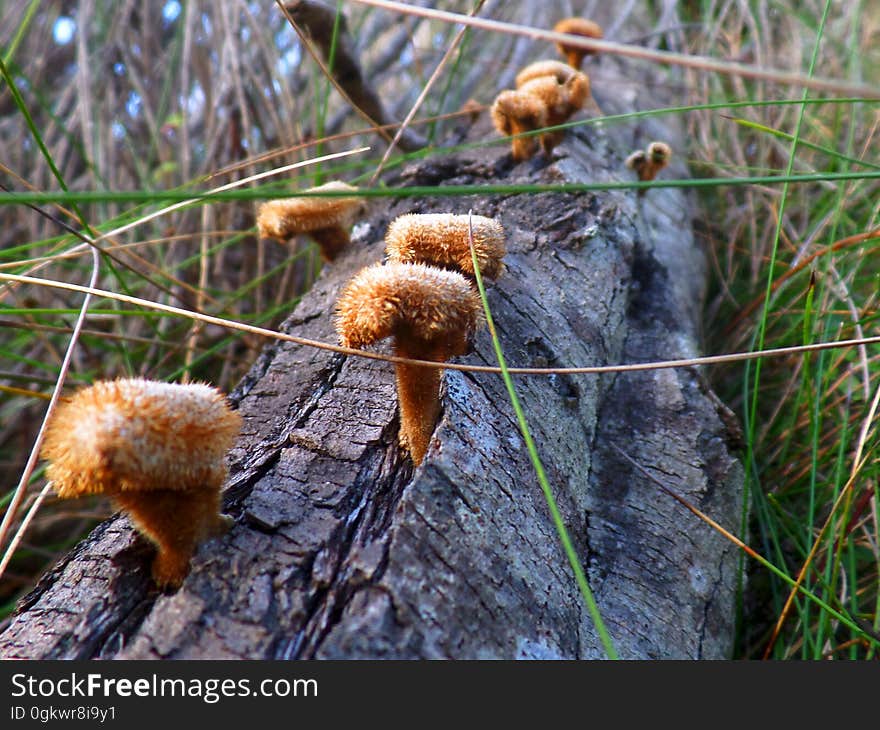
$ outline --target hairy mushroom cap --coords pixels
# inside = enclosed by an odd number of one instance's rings
[[[348,226],[352,224],[363,202],[362,198],[354,196],[306,197],[292,197],[268,201],[260,206],[258,217],[258,226],[261,237],[269,237],[286,240],[299,233],[308,233],[324,228],[339,226]],[[307,189],[305,193],[340,192],[357,193],[357,188],[341,181],[332,181],[321,185]]]
[[[640,174],[647,162],[647,157],[644,150],[636,150],[627,157],[624,165]]]
[[[569,79],[576,71],[569,65],[556,60],[542,60],[531,63],[520,71],[517,75],[515,81],[516,88],[521,88],[524,84],[533,79],[545,76],[550,76],[555,78],[558,83],[563,83]]]
[[[60,497],[74,497],[86,494],[154,490],[185,490],[199,488],[207,484],[221,485],[226,473],[224,458],[240,428],[240,415],[230,409],[222,392],[205,384],[171,384],[136,378],[97,382],[62,402],[48,425],[41,454],[48,461],[47,474]]]
[[[469,218],[472,223],[474,248],[482,277],[496,279],[503,268],[502,259],[506,252],[504,230],[496,219],[478,215],[445,214],[404,214],[395,219],[388,227],[385,239],[387,252],[390,261],[428,264],[442,268],[451,268],[469,276],[475,276],[469,241]]]
[[[41,455],[48,460],[47,474],[60,498],[105,493],[130,516],[137,529],[158,547],[152,566],[153,579],[162,587],[178,587],[188,574],[191,557],[200,541],[224,531],[230,522],[220,514],[220,490],[226,474],[224,459],[240,428],[240,415],[230,409],[221,392],[205,384],[178,385],[133,378],[98,382],[62,402],[47,428]]]
[[[495,128],[502,134],[511,136],[538,129],[547,126],[547,110],[541,99],[529,94],[511,90],[503,90],[496,98],[491,108],[491,115]],[[525,160],[533,155],[537,147],[537,139],[533,136],[516,137],[511,141],[513,158],[517,161]]]
[[[268,201],[260,206],[256,219],[260,238],[274,238],[283,242],[298,234],[308,234],[319,244],[325,260],[333,260],[350,241],[348,231],[364,204],[363,198],[353,196],[293,197]],[[333,181],[304,191],[308,193],[335,192],[357,192],[357,188],[340,181]]]
[[[672,155],[672,151],[669,145],[663,142],[655,141],[649,144],[646,151],[651,163],[656,166],[658,171],[667,165]]]
[[[361,270],[349,283],[337,301],[336,328],[342,344],[347,347],[362,348],[392,336],[406,341],[432,343],[447,342],[448,346],[439,346],[442,353],[425,352],[423,359],[444,359],[467,352],[470,337],[482,318],[482,307],[479,297],[462,274],[426,265],[390,262],[386,265],[376,264]]]
[[[555,32],[581,36],[598,39],[603,38],[603,30],[601,26],[590,20],[582,18],[573,17],[560,20],[554,27]],[[584,56],[593,54],[595,51],[558,42],[556,46],[560,54],[566,58],[569,65],[576,69],[580,68]]]

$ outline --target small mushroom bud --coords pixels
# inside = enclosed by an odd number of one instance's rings
[[[398,357],[443,362],[469,351],[472,336],[483,314],[480,298],[466,279],[459,273],[424,265],[391,262],[385,265],[377,264],[361,270],[346,287],[337,301],[336,328],[343,346],[362,348],[389,337],[393,338],[393,352]],[[439,368],[396,363],[395,367],[401,418],[400,441],[417,466],[422,463],[440,413],[439,393],[442,373]]]
[[[224,458],[239,431],[241,420],[238,413],[231,410],[221,392],[205,384],[172,384],[134,378],[97,382],[62,401],[47,427],[41,455],[48,460],[47,473],[59,497],[68,498],[92,494],[107,494],[131,519],[137,529],[156,545],[158,551],[152,565],[152,576],[159,586],[177,588],[188,574],[190,560],[200,542],[224,531],[229,523],[220,513],[220,491],[227,472]]]
[[[625,161],[626,167],[635,171],[641,181],[649,181],[654,180],[658,172],[668,165],[672,155],[672,150],[666,143],[655,141],[649,144],[646,150],[639,150],[632,153]],[[645,191],[640,189],[638,194],[642,195]]]
[[[386,250],[390,261],[409,263],[422,263],[446,269],[456,270],[470,278],[475,277],[469,242],[469,215],[441,214],[404,214],[395,219],[388,227],[385,238]],[[474,248],[481,275],[494,280],[502,271],[502,259],[506,252],[503,228],[497,220],[479,215],[471,215],[470,219],[472,223]]]
[[[625,166],[630,169],[636,171],[640,179],[643,179],[642,175],[647,163],[647,157],[644,150],[636,150],[627,157],[625,161]]]
[[[511,90],[505,90],[498,95],[491,108],[491,115],[495,128],[502,134],[513,137],[511,147],[513,159],[518,162],[530,158],[537,149],[537,136],[515,136],[547,126],[547,111],[541,100],[532,95]]]
[[[349,230],[355,219],[362,210],[364,202],[362,197],[295,197],[268,201],[260,206],[256,220],[260,238],[274,238],[283,242],[298,234],[306,234],[316,242],[325,261],[333,261],[350,242]],[[311,193],[334,191],[357,192],[357,188],[340,181],[333,181],[305,191]]]
[[[459,110],[459,113],[467,115],[470,124],[474,124],[482,113],[485,107],[479,102],[472,98],[468,98],[462,105]]]
[[[649,144],[646,151],[648,159],[655,168],[655,174],[668,165],[672,155],[672,150],[668,144],[658,141],[654,141]]]
[[[590,94],[590,81],[586,74],[574,71],[566,81],[560,83],[555,76],[539,76],[524,83],[517,92],[539,98],[546,110],[546,126],[554,126],[565,123],[572,115],[583,107]],[[564,131],[558,130],[540,135],[541,148],[548,156],[564,136]]]
[[[599,24],[587,19],[574,17],[561,20],[553,27],[556,32],[582,36],[597,39],[603,38],[603,30]],[[591,55],[596,52],[562,43],[557,43],[556,47],[561,55],[566,58],[568,64],[576,69],[580,69],[584,56]]]
[[[570,66],[557,60],[544,60],[531,63],[520,71],[515,78],[516,88],[520,88],[529,81],[536,78],[547,76],[554,77],[559,84],[567,82],[576,71]]]

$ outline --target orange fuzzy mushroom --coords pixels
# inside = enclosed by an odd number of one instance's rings
[[[659,171],[667,166],[672,155],[672,151],[669,145],[658,140],[650,143],[646,149],[633,152],[625,161],[625,165],[636,172],[640,181],[649,181],[654,180]],[[644,189],[639,189],[639,195],[644,194]]]
[[[355,219],[363,209],[364,199],[356,196],[330,196],[326,197],[295,197],[268,201],[260,206],[256,220],[260,238],[274,238],[283,242],[298,234],[307,234],[317,243],[325,261],[333,261],[350,242],[349,230]],[[340,181],[333,181],[305,191],[309,193],[332,192],[357,192],[357,188]]]
[[[659,141],[654,141],[649,144],[646,151],[648,159],[656,169],[655,173],[667,166],[672,155],[671,147],[667,144]]]
[[[545,116],[546,126],[554,126],[565,123],[574,113],[583,108],[590,95],[590,81],[586,74],[574,71],[569,78],[563,82],[559,82],[556,77],[551,75],[539,76],[527,81],[518,89],[519,93],[526,94],[539,100],[546,110]],[[545,154],[550,154],[555,146],[561,142],[565,132],[558,130],[540,135],[540,144]]]
[[[69,498],[92,494],[106,494],[128,513],[137,529],[156,545],[158,552],[152,564],[152,576],[160,587],[178,587],[189,572],[190,559],[199,543],[225,530],[229,522],[220,514],[220,490],[227,473],[224,458],[240,429],[240,415],[230,409],[221,391],[204,384],[172,384],[132,378],[98,382],[63,400],[48,425],[41,454],[48,461],[47,474],[60,498]]]
[[[520,71],[517,75],[515,80],[516,88],[520,88],[529,81],[536,78],[547,76],[555,78],[557,82],[561,84],[567,82],[576,71],[570,66],[557,60],[542,60],[531,63]]]
[[[636,150],[627,157],[625,161],[625,166],[630,169],[634,170],[638,175],[640,180],[645,179],[643,176],[645,172],[648,162],[646,154],[644,150]]]
[[[459,109],[459,113],[463,115],[467,115],[468,119],[471,124],[475,123],[484,110],[485,109],[484,105],[472,98],[467,99]]]
[[[601,26],[591,20],[574,17],[561,20],[553,27],[555,32],[582,36],[597,39],[603,38],[603,30]],[[556,46],[560,54],[565,57],[568,64],[575,69],[580,69],[583,58],[587,55],[592,55],[595,51],[558,42]]]
[[[404,214],[392,221],[387,230],[385,240],[389,260],[396,262],[429,264],[440,268],[456,270],[469,277],[475,276],[469,241],[469,217],[472,223],[474,247],[481,274],[486,278],[495,279],[503,271],[502,259],[506,252],[504,230],[496,219],[478,215],[443,214]]]
[[[459,273],[425,265],[391,262],[385,265],[377,264],[361,270],[346,287],[337,301],[336,328],[343,346],[362,348],[388,337],[393,338],[394,355],[405,358],[443,362],[469,351],[472,335],[481,320],[482,310],[480,299],[468,281]],[[401,416],[400,441],[417,466],[422,463],[440,413],[439,393],[442,373],[439,368],[396,363],[395,368]]]
[[[547,111],[541,100],[531,95],[512,90],[505,90],[498,95],[491,108],[491,116],[495,127],[500,133],[512,137],[511,144],[513,159],[518,162],[530,158],[537,150],[537,140],[535,136],[516,136],[547,126]]]

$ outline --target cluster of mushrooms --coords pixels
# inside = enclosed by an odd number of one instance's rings
[[[645,150],[637,150],[627,157],[625,163],[627,167],[635,171],[641,181],[649,181],[654,179],[659,171],[668,165],[672,152],[668,144],[658,141],[654,141],[649,144]],[[646,191],[642,187],[638,192],[641,197]]]
[[[363,268],[346,287],[336,303],[336,329],[342,346],[361,349],[390,337],[394,355],[402,359],[444,362],[468,352],[475,331],[482,319],[482,305],[474,284],[474,271],[470,243],[473,239],[474,252],[483,277],[494,280],[501,272],[505,246],[504,232],[499,221],[480,215],[432,214],[401,214],[388,226],[385,237],[385,261]],[[308,195],[270,201],[260,207],[257,218],[258,234],[283,242],[299,234],[307,235],[318,245],[324,259],[331,262],[350,240],[348,230],[364,203],[353,187],[337,181],[307,190]],[[395,367],[400,413],[400,443],[418,466],[422,463],[440,413],[441,368],[396,361]],[[315,195],[333,190],[337,195],[322,198]]]
[[[482,277],[491,280],[500,275],[505,248],[504,230],[498,221],[481,215],[431,214],[401,214],[388,226],[385,237],[385,261],[363,268],[344,289],[336,303],[336,329],[342,346],[361,349],[390,337],[394,355],[402,359],[444,362],[468,352],[475,332],[482,319],[482,304],[475,288],[471,240]],[[260,236],[284,241],[299,234],[307,235],[318,245],[325,260],[332,261],[349,238],[348,228],[364,204],[354,187],[336,181],[307,190],[308,195],[265,202],[258,211],[257,225]],[[441,368],[396,361],[395,367],[400,413],[400,443],[418,466],[422,463],[440,413]],[[328,191],[352,193],[321,198],[314,195]]]
[[[590,77],[580,70],[583,58],[591,52],[578,47],[557,43],[558,52],[566,59],[566,63],[553,60],[541,60],[526,66],[515,78],[515,90],[503,90],[496,98],[491,108],[491,116],[495,128],[504,135],[512,137],[512,157],[517,162],[533,157],[539,144],[544,154],[549,156],[554,148],[564,137],[560,130],[544,132],[537,136],[529,132],[563,124],[575,113],[583,108],[590,96]],[[592,21],[580,18],[566,18],[555,25],[553,31],[598,39],[603,37],[602,27]]]
[[[46,429],[41,454],[48,462],[46,475],[61,499],[103,493],[130,516],[136,529],[157,547],[151,574],[159,588],[178,588],[189,572],[191,558],[200,543],[225,531],[230,521],[221,514],[221,490],[227,474],[225,458],[240,430],[241,420],[220,391],[203,383],[173,384],[138,378],[99,381],[62,401]],[[390,223],[385,238],[387,262],[366,267],[351,280],[337,301],[336,327],[342,344],[359,349],[391,337],[396,357],[441,362],[468,352],[475,332],[482,319],[482,305],[474,285],[471,239],[482,276],[492,280],[500,274],[505,250],[504,230],[496,220],[479,215],[405,214]],[[333,197],[305,196],[267,202],[259,210],[258,229],[262,235],[284,239],[303,233],[316,240],[326,260],[332,260],[349,243],[349,228],[364,203],[351,185],[331,183],[306,192],[351,192]],[[439,415],[441,369],[407,363],[395,363],[401,416],[400,441],[417,465],[422,462]]]
[[[580,47],[559,43],[556,48],[566,61],[542,60],[531,63],[519,72],[515,79],[515,89],[501,91],[490,108],[493,125],[503,135],[511,137],[511,151],[514,161],[519,162],[531,158],[539,148],[548,157],[565,136],[562,130],[539,131],[564,124],[577,112],[582,109],[591,97],[591,87],[589,75],[580,70],[584,58],[594,52]],[[671,154],[669,146],[661,142],[652,142],[647,150],[634,152],[626,161],[626,166],[636,172],[640,181],[652,181],[658,172],[668,164]],[[591,20],[580,18],[566,18],[554,25],[554,31],[589,38],[600,39],[604,36],[601,26]]]
[[[590,94],[590,83],[587,75],[555,60],[548,60],[531,63],[516,76],[516,90],[505,90],[500,93],[491,107],[492,120],[498,132],[512,137],[512,155],[515,161],[521,161],[532,157],[537,147],[535,135],[525,133],[562,124],[583,107]],[[539,135],[540,148],[548,156],[563,137],[563,133],[557,130],[545,132]]]
[[[226,530],[229,520],[221,514],[221,489],[227,474],[224,459],[239,433],[242,421],[219,390],[205,384],[172,384],[137,378],[97,382],[62,400],[47,427],[41,454],[48,461],[47,474],[60,498],[105,493],[130,516],[136,528],[157,547],[151,574],[160,588],[177,588],[184,581],[197,544]],[[502,272],[506,241],[501,224],[491,217],[445,214],[404,214],[389,224],[385,238],[386,261],[363,268],[345,287],[336,304],[335,326],[342,345],[360,349],[390,337],[395,357],[441,363],[469,352],[475,331],[482,321],[482,303],[475,287],[471,243],[482,277],[494,279]],[[529,159],[539,147],[548,156],[563,137],[561,130],[537,131],[564,123],[590,99],[590,77],[579,70],[586,50],[561,44],[557,47],[568,63],[548,59],[530,64],[516,76],[516,89],[501,91],[491,108],[492,122],[501,133],[512,137],[512,157],[517,161]],[[356,188],[343,182],[332,182],[308,190],[304,196],[268,201],[258,211],[257,226],[260,237],[286,241],[300,234],[309,236],[317,244],[325,261],[332,262],[350,244],[350,228],[365,206]],[[441,367],[395,362],[401,420],[399,441],[417,466],[422,463],[440,414]],[[663,142],[652,142],[645,150],[632,153],[625,163],[643,180],[650,180],[667,164],[672,152]],[[557,31],[601,39],[603,30],[591,21],[571,17],[555,25]]]

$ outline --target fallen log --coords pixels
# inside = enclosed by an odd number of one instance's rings
[[[229,534],[202,545],[182,589],[173,594],[158,593],[148,577],[152,551],[122,515],[106,521],[41,579],[0,637],[0,655],[9,658],[600,658],[603,651],[558,539],[502,380],[497,374],[445,371],[441,418],[423,464],[417,469],[398,445],[398,412],[392,364],[279,342],[269,345],[230,398],[244,418],[244,429],[231,455],[224,510],[236,520]],[[726,526],[739,524],[743,469],[731,453],[724,412],[695,368],[676,368],[617,374],[516,376],[515,384],[556,499],[618,653],[625,658],[724,658],[732,649],[737,555],[733,546],[660,489],[659,482]],[[375,198],[367,218],[356,226],[351,247],[326,269],[281,330],[333,343],[333,305],[341,289],[361,267],[382,259],[384,231],[403,212],[469,212],[498,218],[507,232],[506,270],[487,293],[508,365],[566,368],[697,356],[706,263],[691,231],[692,202],[681,188],[654,188],[641,197],[631,190]],[[632,149],[658,136],[680,150],[682,133],[673,117],[658,122],[572,128],[549,160],[541,156],[513,165],[507,145],[482,146],[426,158],[386,177],[388,186],[599,183],[633,179],[623,162]],[[463,363],[496,365],[491,340],[484,329]],[[635,108],[634,92],[599,98],[606,114]],[[497,137],[484,118],[467,133],[470,142]],[[620,67],[603,59],[604,89]],[[685,177],[685,166],[674,158],[669,176]]]

